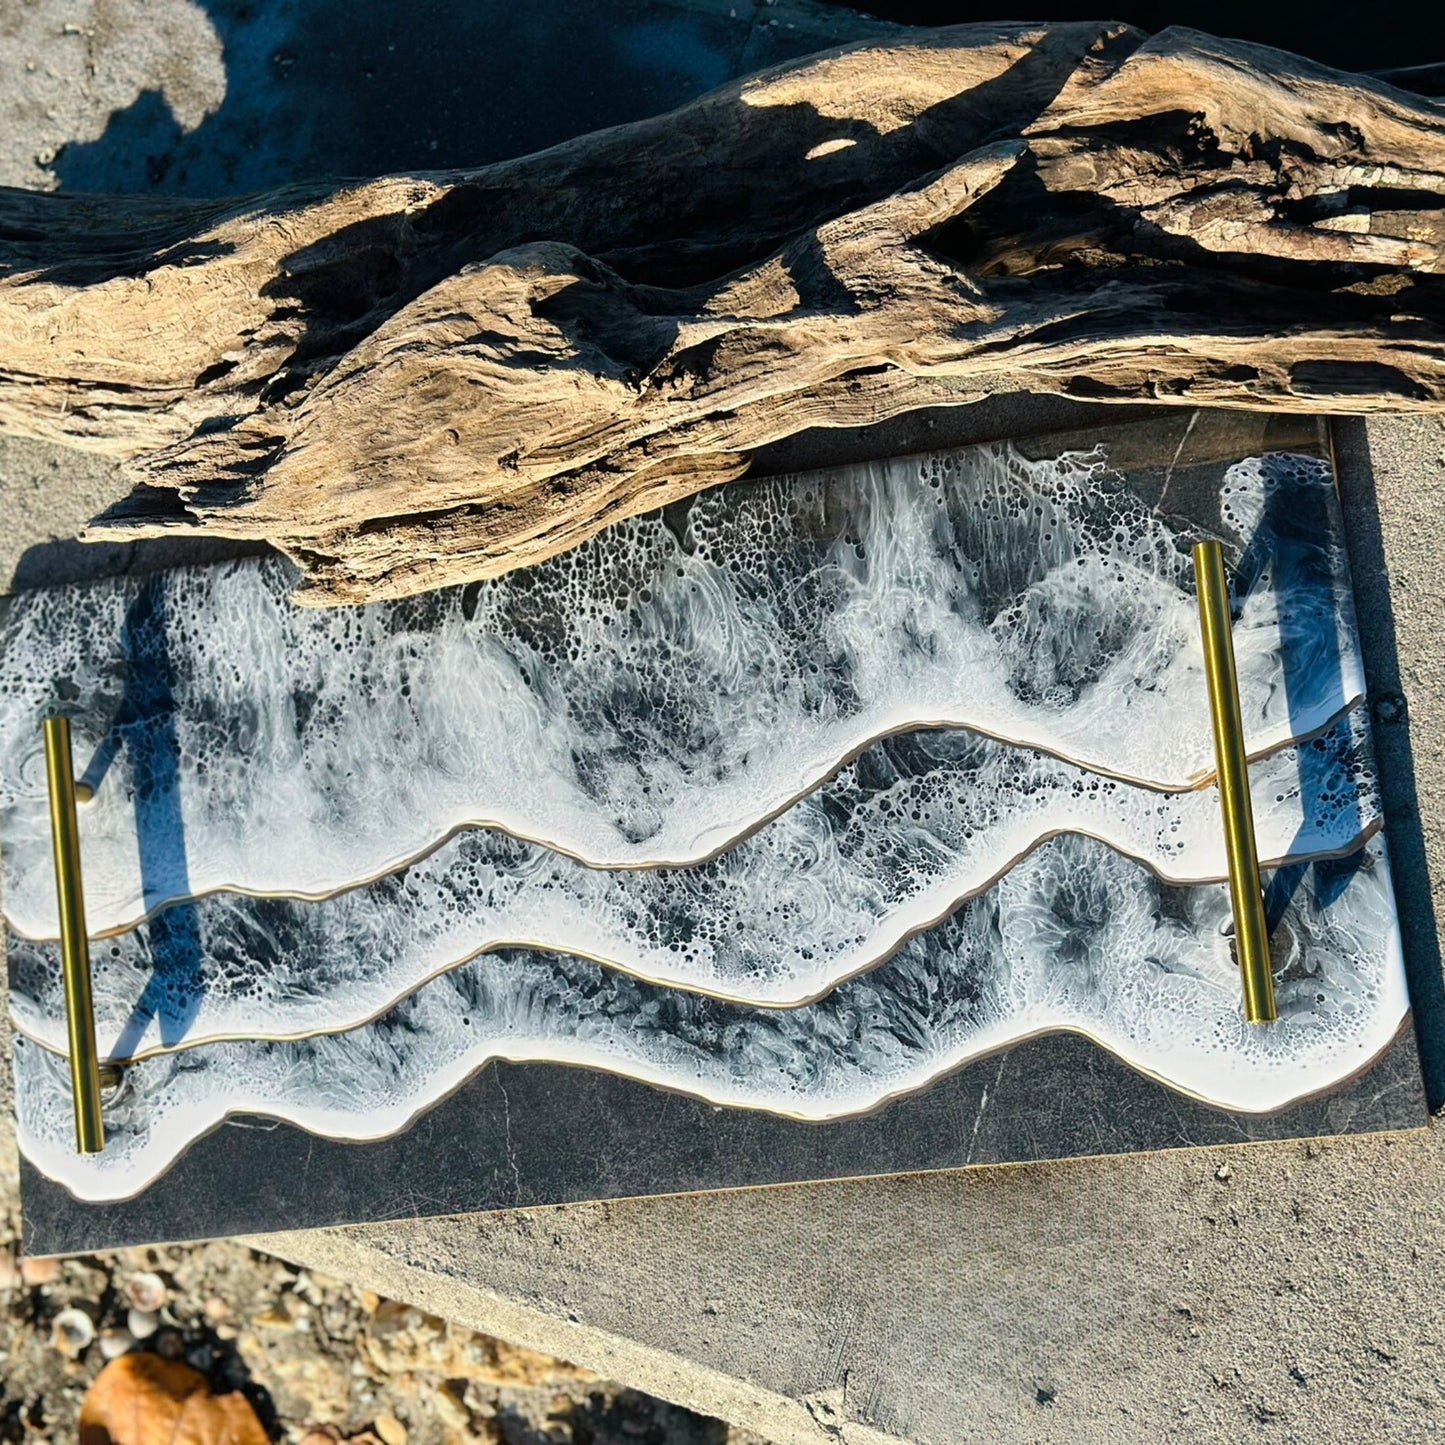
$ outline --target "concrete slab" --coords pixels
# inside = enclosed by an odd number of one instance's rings
[[[1444,1154],[1438,1130],[1360,1141],[1031,1166],[868,1183],[593,1206],[420,1224],[381,1232],[269,1237],[261,1247],[587,1365],[674,1401],[721,1415],[780,1442],[1096,1442],[1223,1441],[1270,1424],[1279,1439],[1322,1444],[1431,1437],[1441,1418],[1439,1171]]]

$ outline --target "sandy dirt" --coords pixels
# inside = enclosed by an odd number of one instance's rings
[[[134,1249],[103,1256],[30,1260],[20,1256],[17,1173],[12,1143],[5,1139],[0,1195],[0,1441],[71,1441],[84,1392],[108,1360],[131,1350],[150,1350],[200,1369],[216,1394],[239,1390],[248,1397],[274,1440],[318,1445],[359,1436],[369,1445],[543,1445],[742,1445],[757,1438],[596,1376],[588,1371],[452,1324],[344,1282],[287,1265],[236,1242]]]

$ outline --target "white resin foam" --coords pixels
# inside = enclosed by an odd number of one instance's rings
[[[393,870],[467,823],[494,825],[604,866],[683,865],[712,855],[818,784],[871,739],[922,723],[971,727],[1158,788],[1184,788],[1213,769],[1189,550],[1195,531],[1152,514],[1098,452],[1034,461],[1003,445],[719,488],[668,514],[622,522],[564,558],[490,582],[396,603],[318,612],[291,605],[287,567],[262,561],[22,595],[10,602],[0,638],[0,824],[5,850],[5,915],[16,932],[42,939],[58,935],[39,721],[58,704],[74,717],[77,767],[99,785],[82,815],[89,924],[96,933],[130,926],[165,901],[226,888],[317,896]],[[1235,630],[1247,742],[1256,755],[1322,728],[1364,691],[1330,471],[1318,458],[1274,453],[1230,466],[1222,491],[1222,534],[1256,562]]]
[[[899,943],[993,881],[1046,837],[1067,830],[1095,835],[1176,882],[1224,877],[1227,869],[1216,789],[1164,794],[1086,772],[1058,759],[961,731],[907,733],[876,744],[829,781],[718,859],[684,870],[600,871],[496,831],[466,831],[406,870],[319,903],[218,894],[166,910],[136,931],[96,941],[92,948],[96,1026],[102,1057],[118,1057],[220,1037],[280,1037],[353,1027],[383,1010],[438,972],[487,949],[527,945],[587,956],[657,982],[769,1006],[796,1006],[889,955]],[[1266,862],[1350,851],[1381,819],[1366,717],[1358,708],[1319,739],[1272,754],[1251,770],[1259,855]],[[65,1011],[58,945],[10,937],[11,1016],[22,1030],[58,1049],[65,1049]]]
[[[1405,981],[1383,839],[1344,859],[1293,867],[1270,882],[1292,897],[1273,929],[1280,1021],[1265,1028],[1244,1023],[1238,973],[1225,932],[1230,908],[1223,884],[1174,886],[1094,840],[1070,835],[1046,842],[991,889],[906,945],[890,963],[841,985],[819,1002],[792,1010],[757,1009],[650,985],[587,962],[538,952],[486,954],[429,982],[384,1016],[351,1032],[292,1042],[217,1043],[134,1064],[106,1105],[107,1147],[98,1155],[78,1155],[64,1058],[23,1037],[15,1041],[19,1138],[27,1158],[84,1200],[117,1199],[142,1190],[195,1139],[234,1112],[271,1116],[336,1139],[374,1139],[397,1131],[492,1058],[547,1060],[608,1070],[726,1104],[824,1120],[861,1112],[992,1050],[1046,1030],[1081,1030],[1139,1069],[1230,1110],[1268,1111],[1332,1086],[1370,1063],[1391,1042],[1407,1013]]]

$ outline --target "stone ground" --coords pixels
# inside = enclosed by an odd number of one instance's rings
[[[216,1393],[241,1389],[275,1438],[320,1444],[369,1430],[387,1444],[433,1442],[650,1441],[712,1445],[731,1438],[725,1426],[599,1380],[589,1372],[500,1342],[330,1278],[296,1270],[236,1243],[220,1242],[188,1248],[132,1250],[119,1255],[64,1260],[16,1260],[11,1244],[0,1249],[0,1440],[71,1438],[81,1397],[107,1358],[134,1347],[186,1360],[207,1376]],[[71,1319],[77,1309],[93,1321],[97,1338],[76,1350]],[[165,1299],[159,1312],[134,1309],[136,1299]],[[146,1295],[159,1278],[164,1295]]]
[[[187,1361],[206,1376],[216,1394],[240,1389],[250,1400],[273,1439],[327,1445],[339,1439],[360,1439],[368,1445],[571,1445],[721,1445],[757,1439],[712,1420],[608,1382],[586,1370],[489,1337],[335,1279],[296,1269],[233,1241],[58,1260],[19,1259],[13,1152],[3,1170],[4,1211],[0,1218],[0,1441],[71,1440],[84,1391],[110,1357],[136,1348]]]

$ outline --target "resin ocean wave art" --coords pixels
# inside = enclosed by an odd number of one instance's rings
[[[500,579],[402,602],[324,611],[293,606],[285,563],[254,561],[15,596],[0,626],[0,829],[5,837],[5,919],[26,937],[57,937],[40,722],[57,707],[73,719],[77,770],[96,790],[83,812],[89,923],[99,933],[130,927],[163,903],[225,889],[319,897],[398,869],[467,825],[489,825],[603,867],[685,866],[717,854],[813,789],[878,737],[924,725],[969,728],[1150,788],[1179,791],[1207,780],[1213,768],[1189,547],[1204,530],[1219,532],[1242,570],[1235,638],[1248,744],[1257,756],[1323,729],[1364,692],[1331,471],[1319,456],[1282,452],[1241,459],[1223,471],[1215,517],[1188,522],[1149,506],[1110,465],[1108,445],[1037,460],[1006,444],[722,486],[664,513],[620,523],[562,558]]]
[[[447,1211],[1317,1132],[1398,1126],[1421,1108],[1405,977],[1340,507],[1324,432],[1314,424],[1200,414],[732,483],[608,529],[564,557],[484,583],[352,609],[296,606],[289,564],[271,557],[23,594],[0,605],[0,858],[28,1230],[61,1249],[396,1216],[398,1171]],[[1206,537],[1223,542],[1278,1020],[1245,1021],[1191,549]],[[41,724],[57,711],[71,720],[76,776],[94,792],[78,812],[104,1136],[99,1153],[78,1152]],[[328,1172],[321,1196],[304,1187],[314,1148]]]
[[[1265,1028],[1244,1023],[1230,942],[1228,889],[1222,884],[1172,885],[1096,840],[1073,835],[1049,840],[938,926],[910,940],[889,962],[799,1009],[760,1009],[659,987],[579,959],[533,951],[486,954],[423,985],[382,1016],[353,1030],[296,1041],[237,1041],[169,1053],[131,1066],[106,1105],[107,1143],[100,1155],[76,1154],[67,1065],[63,1057],[23,1037],[14,1043],[20,1144],[31,1163],[85,1200],[121,1199],[141,1189],[229,1113],[261,1114],[336,1138],[365,1140],[396,1132],[493,1058],[545,1061],[611,1071],[725,1105],[823,1121],[869,1110],[994,1050],[1045,1031],[1078,1030],[1171,1086],[1240,1112],[1271,1110],[1330,1087],[1367,1066],[1393,1040],[1408,1012],[1404,975],[1383,839],[1344,858],[1292,866],[1266,879],[1272,901],[1279,1021]]]
[[[396,874],[317,903],[222,893],[171,907],[134,931],[96,941],[91,952],[100,1056],[113,1059],[223,1036],[279,1037],[354,1026],[382,1011],[437,973],[486,950],[523,945],[588,956],[652,981],[772,1007],[801,1004],[887,957],[900,943],[994,881],[1043,840],[1063,831],[1092,834],[1174,882],[1225,877],[1226,867],[1215,791],[1161,793],[1088,772],[1053,757],[964,732],[926,731],[889,737],[721,857],[688,869],[601,871],[497,831],[467,831]],[[1319,738],[1270,755],[1251,770],[1260,857],[1273,862],[1350,851],[1379,826],[1380,810],[1366,718],[1357,709]],[[10,938],[12,1017],[24,1032],[64,1049],[65,1011],[58,944]]]

